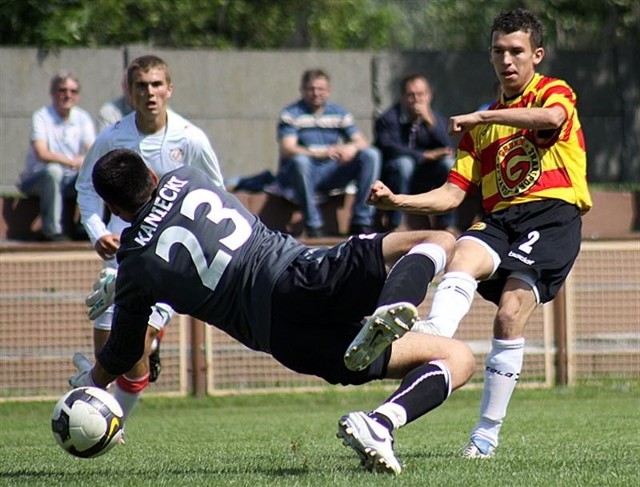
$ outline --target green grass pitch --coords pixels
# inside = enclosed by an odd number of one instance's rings
[[[478,389],[458,391],[440,408],[396,433],[396,453],[405,465],[402,475],[395,477],[362,471],[355,454],[335,437],[337,419],[347,411],[372,408],[390,392],[378,387],[345,390],[329,388],[318,393],[260,394],[198,398],[144,398],[126,425],[126,444],[96,459],[87,460],[72,458],[55,444],[48,423],[54,401],[0,403],[0,485],[39,486],[276,486],[490,486],[640,486],[640,380],[597,382],[570,389],[560,388],[545,390],[521,389],[514,394],[496,458],[489,460],[466,460],[459,454],[476,419],[480,394]]]

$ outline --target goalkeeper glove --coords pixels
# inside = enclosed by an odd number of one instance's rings
[[[93,286],[93,292],[86,297],[85,303],[88,308],[87,312],[89,319],[94,320],[98,318],[114,301],[116,277],[117,271],[111,268],[104,268],[100,273],[98,278]]]
[[[78,369],[78,373],[69,377],[68,382],[70,386],[74,388],[83,387],[97,387],[91,375],[92,365],[88,359],[82,353],[75,353],[73,357],[73,364]]]

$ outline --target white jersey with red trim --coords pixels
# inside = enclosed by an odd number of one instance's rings
[[[112,216],[107,226],[103,221],[103,203],[93,187],[91,176],[94,165],[100,157],[114,149],[121,148],[131,149],[140,154],[147,165],[160,177],[170,171],[185,165],[191,165],[204,171],[217,186],[223,187],[223,178],[216,155],[205,133],[199,128],[172,110],[167,110],[167,124],[159,132],[152,134],[144,134],[138,131],[135,121],[136,113],[131,113],[103,131],[98,137],[85,158],[76,183],[78,205],[80,210],[82,221],[93,244],[102,237],[110,233],[119,234],[128,225],[117,217]]]

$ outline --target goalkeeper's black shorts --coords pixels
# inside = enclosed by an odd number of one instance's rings
[[[318,376],[331,383],[360,384],[385,377],[391,346],[364,371],[355,372],[346,368],[343,358],[344,353],[361,328],[363,318],[372,314],[376,310],[378,297],[386,280],[386,272],[382,250],[383,233],[370,238],[353,237],[347,241],[332,248],[313,248],[299,256],[278,279],[273,292],[271,340],[271,352],[275,359],[294,371]]]

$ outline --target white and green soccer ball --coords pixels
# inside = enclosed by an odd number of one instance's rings
[[[124,431],[123,412],[121,407],[115,398],[105,390],[94,387],[80,387],[70,391],[60,398],[54,407],[51,419],[51,429],[56,442],[66,451],[75,456],[83,458],[92,458],[104,454],[121,441]]]

